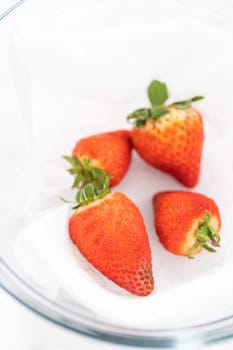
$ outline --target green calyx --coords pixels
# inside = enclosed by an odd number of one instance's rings
[[[190,248],[188,252],[188,256],[189,258],[193,258],[193,253],[201,247],[210,252],[216,252],[216,250],[212,247],[219,247],[220,245],[220,236],[218,232],[214,229],[214,227],[209,224],[211,219],[210,215],[207,211],[203,217],[202,223],[199,227],[196,233],[196,241],[194,245]]]
[[[127,116],[127,120],[129,121],[133,121],[133,124],[137,127],[143,126],[149,118],[153,118],[151,119],[155,120],[168,113],[169,113],[169,110],[163,106],[155,107],[157,106],[153,106],[150,108],[145,108],[139,109]]]
[[[110,174],[99,168],[91,166],[91,161],[85,157],[82,162],[75,156],[63,156],[64,159],[70,163],[71,168],[67,170],[70,174],[74,176],[74,181],[72,187],[78,189],[76,196],[76,205],[72,208],[75,209],[84,206],[98,199],[103,198],[106,194],[110,192]]]
[[[149,118],[156,120],[161,117],[169,113],[169,107],[173,107],[177,109],[185,109],[190,108],[192,103],[200,100],[204,98],[203,96],[196,96],[192,98],[182,101],[178,101],[173,103],[169,105],[164,105],[169,96],[166,84],[157,80],[153,80],[148,87],[147,91],[149,100],[150,100],[151,106],[150,108],[141,108],[136,110],[127,116],[127,120],[132,123],[137,127],[143,126]]]

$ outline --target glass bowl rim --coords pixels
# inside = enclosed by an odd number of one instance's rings
[[[222,318],[203,324],[192,326],[162,329],[148,329],[142,330],[139,328],[122,327],[102,321],[96,322],[96,319],[80,313],[72,312],[72,319],[71,316],[71,311],[63,305],[50,299],[39,292],[23,279],[0,257],[0,287],[22,304],[41,316],[50,321],[63,327],[83,335],[116,344],[145,347],[159,347],[174,348],[179,345],[189,344],[196,345],[206,345],[215,344],[218,342],[233,338],[233,315]]]

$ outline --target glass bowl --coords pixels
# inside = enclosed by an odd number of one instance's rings
[[[233,283],[231,278],[233,266],[231,228],[232,198],[233,148],[232,100],[233,76],[232,62],[233,46],[231,42],[233,9],[230,1],[191,1],[102,1],[21,1],[1,16],[1,25],[9,30],[4,45],[6,56],[1,66],[1,109],[6,113],[1,133],[2,181],[0,275],[1,286],[17,300],[49,320],[87,336],[115,343],[145,347],[167,347],[198,346],[222,341],[233,336]],[[193,95],[204,94],[205,100],[196,105],[203,115],[205,127],[205,142],[200,181],[194,191],[205,193],[214,198],[219,205],[223,220],[222,245],[217,254],[204,253],[191,260],[168,253],[160,245],[154,231],[151,198],[155,192],[170,189],[185,189],[172,178],[148,166],[134,153],[128,174],[116,189],[125,193],[137,203],[143,213],[152,249],[156,291],[148,298],[139,298],[129,295],[97,273],[70,243],[67,231],[67,222],[70,211],[69,207],[60,201],[60,196],[68,198],[72,194],[68,189],[71,182],[61,155],[70,153],[73,145],[78,138],[101,131],[128,128],[124,117],[132,110],[147,104],[145,93],[147,84],[153,79],[161,79],[168,83],[171,96],[179,100]]]

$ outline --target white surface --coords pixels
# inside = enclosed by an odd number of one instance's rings
[[[1,311],[0,316],[0,325],[1,333],[0,346],[5,350],[67,350],[65,349],[74,350],[80,349],[83,350],[91,350],[128,349],[128,347],[120,346],[102,342],[85,337],[64,329],[36,315],[21,305],[0,289],[0,307]],[[134,349],[133,347],[129,349]]]
[[[7,350],[30,349],[28,350],[34,349],[38,350],[43,349],[65,349],[69,348],[71,350],[79,348],[84,349],[88,349],[92,348],[96,350],[103,349],[112,349],[125,348],[117,346],[101,343],[76,335],[49,323],[23,307],[7,295],[0,289],[0,307],[1,311],[0,316],[0,329],[2,330],[0,343],[3,348]],[[216,350],[228,350],[232,349],[233,342],[232,342],[212,347],[209,349]],[[11,99],[7,100],[4,100],[4,105],[7,106],[7,104],[11,105]],[[5,116],[10,116],[8,109],[1,109],[5,112]],[[0,87],[4,90],[4,85]],[[0,57],[2,60],[2,54]],[[3,101],[1,101],[1,107]]]
[[[85,350],[137,350],[143,348],[133,347],[129,347],[102,342],[85,337],[64,329],[43,319],[27,309],[5,293],[0,288],[0,307],[1,311],[0,316],[0,325],[1,333],[0,346],[5,350],[78,350],[76,349]],[[232,350],[233,345],[233,341],[229,341],[224,343],[208,347],[191,347],[187,346],[178,348],[176,350]]]
[[[139,21],[133,10],[132,20],[126,23],[124,15],[119,24],[109,21],[106,28],[101,27],[101,13],[96,23],[88,24],[88,30],[80,28],[79,19],[73,22],[73,14],[78,7],[73,6],[65,12],[47,18],[38,14],[27,17],[17,25],[13,38],[11,61],[22,109],[32,140],[33,157],[37,159],[38,176],[36,194],[34,187],[34,209],[31,215],[31,222],[21,233],[15,245],[15,256],[29,278],[42,287],[53,298],[62,293],[92,310],[102,319],[108,319],[117,324],[144,327],[166,327],[192,325],[210,321],[230,314],[232,309],[233,280],[228,278],[233,268],[232,250],[233,240],[231,233],[232,203],[232,194],[233,104],[231,94],[233,87],[233,73],[232,69],[233,47],[229,41],[231,37],[219,28],[199,21],[191,22],[180,12],[176,16],[169,14],[164,21],[152,23],[154,7],[150,11],[146,8],[141,9]],[[135,155],[129,172],[117,189],[125,193],[137,203],[143,214],[151,243],[156,290],[146,298],[138,298],[128,294],[98,274],[70,243],[67,230],[68,212],[67,206],[59,202],[59,195],[72,181],[65,172],[65,166],[60,159],[60,154],[69,154],[78,139],[99,131],[128,127],[124,116],[134,109],[148,104],[145,94],[147,84],[153,77],[167,81],[171,95],[178,100],[190,96],[202,94],[207,98],[198,105],[203,114],[206,134],[200,181],[194,190],[208,195],[216,200],[222,215],[222,247],[216,255],[204,252],[192,260],[170,254],[161,247],[154,232],[151,198],[153,193],[163,190],[184,189],[176,180],[149,167]],[[115,19],[118,4],[108,10],[109,18]],[[124,8],[124,14],[129,10],[129,2]],[[190,298],[192,298],[192,312],[190,312]],[[160,50],[154,50],[153,41]],[[232,159],[227,162],[223,154]],[[59,26],[58,17],[64,25]],[[215,303],[222,295],[221,302]]]

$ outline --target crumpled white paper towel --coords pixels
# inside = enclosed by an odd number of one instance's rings
[[[105,27],[101,21],[104,15],[97,6],[99,17],[94,15],[93,3],[89,2],[89,12],[83,10],[83,17],[77,15],[77,6],[51,16],[31,16],[17,26],[12,41],[12,69],[24,119],[32,145],[32,154],[40,180],[37,184],[32,205],[31,222],[20,232],[14,246],[15,257],[28,278],[45,290],[48,295],[59,298],[60,294],[91,309],[100,317],[121,325],[162,327],[194,324],[217,318],[232,312],[233,281],[230,277],[233,268],[232,207],[232,183],[233,161],[232,155],[233,113],[233,72],[232,68],[233,48],[227,35],[216,26],[211,27],[185,17],[183,13],[175,18],[169,13],[160,17],[155,21],[156,10],[144,7],[140,8],[140,2],[136,1],[131,12],[132,17],[128,24],[125,12],[129,13],[129,2],[125,2],[125,8],[115,4],[110,9],[105,2],[108,13]],[[202,253],[193,260],[175,256],[165,251],[158,241],[153,226],[152,194],[161,190],[184,189],[176,180],[150,167],[134,154],[132,165],[124,180],[115,190],[123,191],[139,206],[144,217],[153,253],[153,266],[156,289],[150,296],[143,298],[132,296],[109,281],[96,271],[70,242],[67,229],[68,218],[71,213],[66,205],[60,202],[59,197],[73,181],[65,171],[66,166],[60,155],[69,154],[78,138],[102,131],[127,128],[125,116],[134,109],[148,105],[145,90],[151,79],[160,79],[167,82],[171,96],[178,100],[201,94],[205,96],[205,100],[196,105],[203,114],[206,133],[200,181],[195,191],[207,194],[216,200],[222,214],[222,247],[217,254]],[[91,24],[84,17],[89,13]]]

